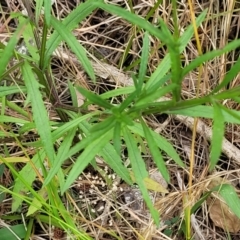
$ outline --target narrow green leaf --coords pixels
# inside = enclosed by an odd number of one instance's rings
[[[120,155],[118,155],[112,144],[108,143],[107,143],[105,147],[100,151],[99,155],[103,157],[104,160],[126,183],[131,184],[132,184],[132,181],[129,173],[126,167],[124,166]],[[88,144],[105,134],[106,132],[105,130],[99,131],[95,133],[90,133],[90,130],[92,126],[86,121],[79,123],[80,128],[84,133],[87,137],[82,140],[81,141],[81,142],[72,147],[72,148],[69,152],[69,157],[74,154],[80,151],[78,149],[82,149],[88,145]],[[76,117],[76,114],[72,113],[69,114],[72,118]]]
[[[233,213],[240,219],[240,200],[237,193],[236,192],[233,186],[232,186],[228,184],[223,184],[220,189],[219,192],[219,193]]]
[[[6,106],[7,106],[11,109],[13,110],[20,115],[24,116],[25,118],[29,118],[29,112],[28,112],[21,107],[15,103],[11,101],[5,100]]]
[[[161,29],[165,37],[161,40],[167,45],[170,56],[171,64],[171,81],[176,85],[174,89],[172,91],[173,101],[176,102],[180,100],[181,94],[181,86],[182,76],[181,72],[182,72],[181,68],[180,49],[179,50],[180,44],[179,39],[175,39],[172,35],[166,24],[163,20],[160,19],[160,23]]]
[[[30,54],[24,54],[24,59],[28,59],[32,62],[33,61],[37,63],[38,65],[39,57],[39,50],[36,46],[36,44],[34,40],[35,38],[34,39],[33,27],[31,23],[29,21],[25,26],[25,28],[22,34],[23,40],[24,38],[24,46],[26,47],[27,51]],[[23,23],[26,21],[26,17],[24,16],[19,16],[18,19],[19,23]],[[31,56],[28,56],[29,55]]]
[[[69,80],[68,83],[68,87],[70,92],[72,103],[72,104],[74,107],[78,107],[78,101],[76,91],[73,85]]]
[[[145,93],[148,94],[155,92],[155,91],[161,87],[162,87],[166,86],[168,81],[171,80],[172,74],[170,73],[163,76],[163,77],[158,79],[158,81],[154,81],[156,82],[149,88],[144,89]],[[158,72],[157,73],[155,72],[159,69],[157,68],[154,73],[150,76],[149,80],[151,79],[153,75],[157,74]],[[164,62],[165,57],[159,66],[163,64]],[[146,85],[147,87],[147,84]]]
[[[94,141],[89,144],[77,159],[70,172],[65,183],[61,192],[63,195],[63,192],[65,192],[84,169],[92,160],[104,147],[110,140],[112,137],[112,131],[109,131]]]
[[[138,28],[134,27],[131,29],[131,33],[129,34],[130,38],[125,48],[124,52],[121,57],[117,68],[122,69],[124,63],[132,46],[134,38],[136,37],[141,30],[141,28]],[[146,19],[144,20],[149,20],[155,13],[162,1],[163,0],[158,0],[154,5],[154,6],[150,8],[149,12],[147,14],[144,18]],[[135,66],[139,64],[140,60],[141,59],[137,59],[133,64],[137,64]],[[132,64],[124,69],[126,70],[126,71],[130,69]],[[133,10],[131,6],[131,12],[134,12],[134,8]]]
[[[171,65],[170,57],[169,53],[167,53],[164,58],[158,66],[157,68],[151,76],[149,80],[146,84],[146,90],[148,91],[152,91],[157,88],[155,87],[158,85],[158,81],[162,79],[164,79],[163,78],[169,70]],[[181,37],[179,41],[180,43],[180,53],[183,51],[191,39],[194,33],[193,25],[191,24],[186,30]],[[207,9],[204,11],[197,17],[196,22],[197,27],[203,22],[207,13]]]
[[[149,36],[148,32],[145,32],[143,40],[143,43],[141,57],[141,61],[139,70],[138,79],[138,90],[141,91],[144,81],[144,80],[146,73],[148,64],[149,52],[150,44],[149,40]]]
[[[17,29],[13,35],[10,39],[6,47],[4,45],[4,49],[2,53],[1,52],[0,63],[0,78],[6,70],[6,69],[11,57],[13,56],[15,46],[17,45],[18,41],[21,36],[23,31],[24,31],[26,26],[29,21],[27,18],[25,21],[20,24],[19,25]]]
[[[54,142],[61,137],[67,132],[73,128],[77,126],[82,122],[93,117],[95,115],[100,113],[96,112],[94,113],[90,113],[83,116],[76,116],[76,119],[72,120],[71,121],[66,123],[55,130],[52,134],[52,138]]]
[[[90,134],[89,129],[86,131],[83,132],[86,134],[86,137],[82,139],[79,143],[76,143],[73,147],[72,146],[68,152],[66,159],[63,160],[65,160],[73,155],[77,153],[85,148],[93,142],[100,138],[102,138],[100,137],[106,133],[105,129],[101,130],[91,133]],[[78,124],[82,127],[82,126],[86,124],[83,123]]]
[[[137,94],[140,94],[140,90],[138,86],[138,79],[137,78],[133,73],[132,77],[132,81],[133,79],[134,86],[136,90]]]
[[[123,69],[123,65],[132,47],[133,39],[134,41],[135,36],[137,36],[136,29],[136,27],[132,27],[129,31],[129,37],[130,37],[127,42],[125,46],[123,54],[121,54],[119,63],[118,64],[118,69]],[[139,58],[138,60],[140,60]]]
[[[113,145],[116,151],[119,156],[121,155],[121,123],[117,121],[114,128],[113,141]]]
[[[61,167],[61,165],[66,158],[67,158],[68,152],[72,144],[72,141],[76,133],[76,127],[75,127],[71,129],[64,138],[64,139],[59,148],[58,151],[56,158],[56,160],[52,165],[50,170],[48,173],[46,178],[44,182],[44,186],[46,186],[59,171],[59,170]],[[61,189],[61,186],[60,187]]]
[[[4,87],[0,87],[0,97],[3,97],[11,94],[20,93],[26,92],[27,88],[26,90],[26,87],[20,86],[2,86]]]
[[[94,5],[112,14],[119,16],[128,21],[139,27],[144,29],[153,35],[159,38],[160,39],[162,35],[158,28],[157,28],[144,19],[135,14],[128,11],[120,7],[104,3],[103,1],[96,1]]]
[[[33,198],[31,205],[28,208],[28,210],[26,214],[27,217],[34,214],[42,208],[42,202],[37,199],[38,198]],[[48,199],[48,194],[46,188],[41,188],[37,193],[44,199],[47,201]]]
[[[79,6],[70,13],[68,15],[63,21],[63,23],[70,32],[75,26],[76,26],[84,19],[89,15],[91,14],[93,10],[97,8],[94,4],[96,0],[89,0],[85,2],[80,4],[79,5]],[[58,33],[59,32],[55,31],[54,32],[51,36],[47,42],[46,49],[45,57],[46,61],[44,63],[44,67],[45,69],[48,65],[49,60],[52,54],[55,50],[59,44],[61,42],[62,38]]]
[[[213,191],[209,191],[205,193],[204,193],[202,197],[197,201],[191,209],[191,214],[193,214],[200,208],[204,201],[206,201],[206,200],[210,195],[212,192]]]
[[[234,78],[235,77],[239,74],[240,64],[240,58],[238,58],[238,60],[236,62],[227,73],[224,77],[224,78],[220,84],[211,92],[214,93],[215,93],[221,89],[227,86]]]
[[[133,101],[136,97],[137,95],[137,91],[135,91],[131,93],[121,104],[118,109],[119,109],[119,112],[121,112],[125,110]]]
[[[16,178],[13,190],[14,193],[20,194],[27,195],[27,194],[29,190],[24,182],[21,181],[21,178],[24,178],[28,185],[31,186],[37,175],[38,174],[34,171],[33,167],[39,171],[41,167],[40,161],[41,162],[43,162],[46,155],[43,149],[38,151],[37,152],[33,157],[31,160],[32,161],[28,163],[20,170],[19,175],[21,177]],[[13,194],[12,208],[12,212],[16,212],[21,205],[23,200],[20,198],[15,194]]]
[[[17,194],[13,192],[7,188],[6,188],[2,185],[0,185],[0,191],[2,191],[2,192],[10,194],[11,196],[14,195],[20,198],[22,198],[23,201],[29,204],[31,204],[32,200],[32,196],[36,197],[37,198],[41,201],[43,201],[45,200],[40,197],[42,196],[38,196],[37,192],[34,191],[32,187],[27,184],[27,186],[26,186],[31,194],[32,194],[31,198],[25,195],[19,194]],[[16,178],[18,175],[18,173],[14,170],[16,169],[13,169],[12,165],[7,163],[8,162],[5,162],[7,166],[7,167],[11,168],[12,173],[13,172],[15,173],[13,173]],[[46,209],[50,210],[49,207],[49,205],[45,204],[44,203],[44,207],[46,207]],[[21,178],[22,181],[26,183],[24,178]],[[1,161],[3,160],[2,158]]]
[[[44,0],[44,11],[45,19],[47,26],[50,26],[51,14],[51,0]]]
[[[6,165],[2,164],[0,166],[0,177],[2,177],[4,172],[5,166]]]
[[[240,95],[240,86],[236,86],[236,87],[228,89],[229,90],[222,91],[214,95],[214,98],[218,100],[224,100],[228,98],[234,99],[232,98],[239,97]]]
[[[168,93],[172,91],[176,88],[177,85],[175,84],[171,84],[159,89],[155,89],[154,91],[150,92],[145,95],[144,95],[136,102],[134,106],[140,107],[142,104],[142,109],[147,108],[149,102],[150,103],[151,103]]]
[[[35,15],[36,23],[40,22],[39,21],[39,20],[41,13],[43,5],[44,0],[38,0],[37,2],[36,0]]]
[[[11,121],[11,123],[22,124],[29,123],[29,121],[19,118],[12,117],[6,116],[1,116],[0,118],[0,122],[6,122],[10,123]]]
[[[120,88],[108,91],[100,95],[102,97],[100,98],[107,99],[118,96],[130,94],[130,93],[134,92],[135,88],[132,86],[127,86],[125,87],[120,87]]]
[[[134,176],[144,199],[156,224],[157,225],[159,225],[159,215],[156,209],[155,209],[148,193],[148,191],[144,183],[144,179],[148,178],[148,173],[144,162],[138,148],[133,136],[127,128],[123,128],[123,133],[127,148],[128,152],[129,159],[130,159]]]
[[[154,161],[156,164],[158,168],[165,180],[169,183],[170,181],[170,177],[164,161],[162,156],[157,145],[155,140],[152,135],[149,128],[148,128],[143,119],[141,119],[141,123],[145,136],[145,137],[147,141],[148,146]]]
[[[51,163],[52,162],[53,164],[55,157],[55,153],[51,134],[51,130],[49,122],[48,116],[43,100],[42,96],[39,89],[40,85],[36,79],[34,74],[30,66],[27,62],[25,62],[22,67],[23,76],[28,92],[28,96],[30,97],[31,101],[32,108],[34,121],[36,123],[36,127],[41,138],[42,143],[48,157]]]
[[[123,179],[126,183],[131,185],[133,183],[128,170],[123,164],[121,157],[122,156],[118,154],[113,146],[109,143],[106,144],[106,145],[99,154],[99,155],[103,157],[104,160],[114,172],[116,172],[121,179]]]
[[[169,49],[172,49],[174,47],[175,43],[175,41],[168,27],[164,21],[163,19],[159,18],[160,29],[162,33],[162,37],[161,41],[162,41],[167,45]]]
[[[157,144],[157,146],[165,152],[167,153],[167,155],[171,157],[179,166],[183,167],[185,166],[184,164],[175,150],[171,144],[163,137],[157,133],[153,131],[150,128],[150,131]],[[135,123],[134,126],[128,126],[129,129],[133,132],[141,136],[141,137],[145,137],[144,132],[141,125],[137,123]]]
[[[114,106],[112,105],[104,99],[97,95],[81,87],[77,86],[76,85],[76,89],[85,97],[91,102],[106,109],[110,109]]]
[[[196,58],[187,66],[183,69],[183,77],[191,71],[198,67],[202,64],[209,60],[210,60],[218,56],[220,56],[225,53],[229,52],[239,47],[240,45],[240,39],[239,39],[231,42],[221,49],[210,51],[212,52],[208,52]]]
[[[230,109],[222,105],[218,105],[221,107],[225,122],[231,122],[230,119],[230,118],[234,120],[233,124],[234,123],[235,123],[239,124],[240,122],[240,112],[232,109]]]
[[[114,116],[111,116],[109,117],[103,121],[99,123],[94,125],[90,130],[90,132],[94,132],[105,130],[106,132],[112,128],[113,128],[116,122],[116,121]]]
[[[191,107],[177,110],[169,111],[165,111],[165,113],[172,114],[176,114],[193,117],[201,117],[209,119],[213,119],[214,111],[212,106],[205,106],[201,105],[199,106]],[[236,124],[240,124],[240,112],[232,109],[226,109],[226,108],[222,106],[222,113],[224,117],[224,121],[230,123]]]
[[[178,42],[175,42],[173,46],[169,48],[170,57],[171,61],[171,71],[172,75],[171,77],[172,83],[176,84],[176,86],[173,90],[173,97],[174,101],[179,101],[181,98],[181,93],[182,75],[181,58],[180,53],[179,46]]]
[[[213,103],[214,116],[213,117],[213,132],[211,142],[210,161],[210,170],[214,170],[213,169],[217,163],[221,154],[222,147],[222,143],[224,136],[224,132],[225,128],[224,123],[224,118],[220,107],[215,103]]]
[[[83,67],[91,79],[95,82],[95,77],[93,68],[87,56],[86,51],[77,40],[66,26],[59,21],[53,17],[51,17],[51,24],[56,31],[58,32],[61,37],[69,46],[73,52],[74,52],[81,63]]]
[[[167,53],[161,62],[158,66],[156,70],[152,73],[148,81],[147,82],[145,87],[146,91],[152,91],[156,90],[156,85],[159,85],[159,81],[160,83],[164,83],[164,77],[169,70],[171,66],[170,54],[168,53]]]

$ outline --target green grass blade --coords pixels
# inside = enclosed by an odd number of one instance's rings
[[[66,135],[58,150],[56,158],[58,160],[53,163],[49,172],[48,173],[46,178],[44,182],[44,186],[46,186],[59,171],[59,170],[61,167],[61,165],[66,158],[66,156],[72,144],[72,141],[76,133],[76,127],[75,127],[71,129]],[[60,187],[61,189],[61,186]]]
[[[41,138],[41,141],[48,157],[50,162],[54,162],[55,157],[55,153],[51,134],[51,130],[49,122],[48,115],[46,109],[44,105],[43,99],[39,89],[40,85],[36,79],[34,74],[30,66],[27,62],[25,62],[22,67],[22,69],[24,81],[28,91],[28,97],[30,97],[31,101],[32,108],[34,121],[36,125],[36,127]]]
[[[10,60],[14,53],[15,46],[17,45],[18,41],[22,34],[22,33],[25,29],[25,28],[29,21],[27,18],[25,21],[20,24],[19,25],[17,29],[13,35],[10,39],[6,47],[2,43],[2,45],[0,48],[3,47],[4,49],[2,53],[1,52],[0,63],[0,78],[6,70],[8,64]]]
[[[142,49],[141,59],[139,71],[138,78],[138,84],[137,89],[140,94],[143,84],[144,80],[147,70],[149,55],[149,51],[150,45],[149,36],[148,32],[145,32],[143,40],[143,44]]]
[[[230,109],[222,105],[221,106],[222,111],[224,118],[225,122],[229,122],[237,124],[240,124],[240,112],[235,110]],[[233,119],[233,121],[230,120]]]
[[[35,15],[36,23],[40,22],[39,21],[40,16],[41,14],[42,8],[44,1],[45,0],[38,0],[37,2],[36,0]]]
[[[147,83],[146,84],[146,90],[149,91],[153,91],[157,88],[156,87],[158,84],[159,79],[163,79],[163,78],[169,70],[171,65],[170,57],[169,53],[168,53],[161,62],[158,66],[157,68],[151,76]],[[179,41],[180,43],[180,53],[183,51],[191,39],[194,33],[193,25],[190,25],[186,30],[181,37]],[[196,25],[199,26],[204,20],[207,13],[207,9],[201,13],[197,18],[196,21]]]
[[[23,56],[25,59],[29,59],[32,63],[32,61],[38,64],[39,58],[39,51],[37,47],[36,46],[35,41],[33,45],[32,43],[34,38],[33,27],[31,23],[32,22],[28,22],[25,26],[24,30],[22,34],[23,39],[27,50],[30,56],[28,56],[28,54]],[[19,16],[18,19],[19,23],[24,23],[26,20],[27,19],[23,16]]]
[[[0,118],[0,122],[3,122],[1,123],[6,122],[11,123],[22,124],[29,123],[29,121],[19,118],[12,117],[6,116],[1,116]]]
[[[4,87],[0,87],[0,97],[3,97],[11,94],[20,93],[26,92],[27,88],[26,90],[26,87],[20,86],[2,86]]]
[[[109,117],[103,121],[94,125],[93,126],[90,130],[91,134],[92,133],[99,131],[105,130],[106,132],[112,128],[113,128],[116,122],[115,117],[113,116],[111,116]]]
[[[17,104],[11,101],[6,100],[6,102],[5,100],[6,106],[7,106],[11,109],[18,113],[26,118],[29,118],[29,113],[21,107],[17,105]]]
[[[214,98],[217,100],[224,100],[230,98],[230,99],[234,99],[235,97],[239,97],[240,95],[240,86],[236,86],[236,87],[228,89],[229,90],[222,91],[214,95]]]
[[[95,2],[95,6],[96,6],[114,15],[115,15],[119,16],[137,26],[144,29],[153,35],[159,38],[159,40],[162,36],[161,33],[158,28],[157,28],[150,23],[144,19],[135,14],[128,11],[120,7],[104,3],[103,1],[97,1]]]
[[[135,91],[131,93],[121,104],[118,109],[120,113],[126,109],[133,101],[136,97],[137,95],[137,91]]]
[[[227,86],[234,78],[235,77],[239,74],[240,64],[240,57],[227,73],[224,77],[224,78],[220,84],[211,92],[214,93],[215,93],[221,89]]]
[[[106,145],[99,154],[99,155],[103,157],[104,160],[126,183],[131,184],[132,184],[132,180],[126,167],[123,165],[121,157],[117,153],[112,144],[108,143]],[[85,121],[79,124],[81,129],[87,137],[86,136],[86,140],[85,139],[81,140],[81,142],[75,145],[69,152],[70,156],[80,151],[79,150],[79,149],[83,149],[81,145],[83,141],[85,148],[89,143],[100,137],[106,132],[105,130],[90,134],[90,130],[92,126],[87,122]],[[69,114],[72,118],[76,117],[76,114]],[[85,145],[84,141],[87,141]]]
[[[220,189],[219,192],[219,193],[233,213],[239,218],[240,218],[240,200],[233,186],[232,186],[228,184],[223,184]]]
[[[50,26],[51,16],[51,1],[49,0],[44,0],[44,9],[45,23],[48,25],[46,26]]]
[[[172,91],[176,88],[177,85],[175,84],[171,84],[159,89],[155,89],[155,91],[151,92],[148,93],[139,99],[134,106],[139,107],[142,105],[142,109],[146,108],[148,107],[148,103],[151,103],[168,93]]]
[[[72,104],[74,107],[78,107],[79,106],[78,102],[77,93],[76,95],[76,90],[73,85],[69,80],[68,82],[68,87],[70,92],[72,103]]]
[[[183,167],[185,166],[184,164],[175,150],[171,144],[163,137],[157,133],[151,130],[150,131],[151,133],[156,142],[158,147],[162,150],[167,153],[167,155],[171,157],[179,166]],[[144,132],[141,125],[137,123],[135,123],[134,126],[128,126],[129,129],[133,132],[141,136],[141,137],[145,137]]]
[[[96,7],[94,4],[96,0],[89,0],[83,3],[82,3],[65,18],[62,23],[67,27],[68,31],[70,31],[76,26],[84,19],[90,14],[91,14],[94,9],[96,9]],[[47,42],[45,56],[46,61],[44,63],[44,67],[45,69],[48,65],[49,60],[52,54],[55,50],[61,41],[62,39],[60,35],[59,35],[57,31],[54,31],[54,32],[51,36]]]
[[[104,99],[97,95],[81,87],[77,86],[76,89],[85,97],[91,102],[106,109],[110,109],[114,106],[112,105]]]
[[[76,55],[83,67],[91,79],[95,82],[95,76],[93,68],[87,56],[86,51],[77,40],[65,25],[60,22],[53,17],[51,17],[51,24],[56,31],[58,32],[62,39],[63,40],[68,44],[71,49]]]
[[[224,136],[224,128],[225,130],[224,123],[224,118],[220,107],[215,103],[213,103],[214,116],[213,117],[213,132],[211,142],[210,161],[210,170],[214,170],[213,169],[217,163],[221,154],[222,144],[222,143]]]
[[[95,141],[99,138],[106,133],[105,129],[94,132],[90,134],[88,128],[88,131],[83,131],[86,135],[87,137],[82,139],[80,142],[75,144],[69,151],[65,160],[75,154],[87,147],[88,145],[92,145],[90,144]],[[80,123],[82,124],[79,124],[82,131],[82,126],[86,125],[84,123]]]
[[[158,66],[156,70],[154,72],[150,77],[145,86],[146,92],[150,91],[151,92],[155,90],[156,90],[156,86],[158,86],[164,83],[166,81],[164,81],[165,79],[164,78],[166,74],[169,70],[171,66],[170,54],[168,53],[167,53],[164,58]]]
[[[191,214],[194,214],[202,205],[207,199],[210,195],[212,192],[210,191],[207,192],[206,191],[196,203],[195,203],[191,209]]]
[[[72,120],[71,121],[66,123],[58,128],[52,133],[52,137],[53,141],[55,141],[61,137],[67,132],[73,128],[77,126],[82,122],[86,120],[91,118],[92,117],[97,114],[100,114],[97,112],[93,113],[91,113],[78,117],[80,116],[76,116],[76,119]]]
[[[144,183],[144,179],[148,178],[148,173],[144,162],[138,148],[133,136],[132,135],[130,131],[126,128],[124,128],[123,131],[124,140],[125,140],[128,152],[128,154],[131,164],[133,173],[140,190],[145,201],[156,224],[157,225],[159,225],[159,215],[156,209],[155,209],[148,193],[148,191]]]
[[[141,123],[148,146],[154,161],[156,164],[159,170],[164,178],[168,183],[170,182],[170,178],[169,173],[166,167],[165,163],[157,145],[154,138],[153,137],[150,131],[150,130],[146,124],[143,119],[141,119]]]
[[[196,58],[187,66],[183,69],[183,77],[191,71],[195,69],[205,62],[214,58],[221,55],[231,51],[239,47],[240,45],[240,41],[239,39],[231,42],[221,49],[210,51],[212,52],[208,52]]]
[[[121,123],[117,121],[114,128],[113,139],[113,145],[118,155],[121,155]]]
[[[114,97],[119,96],[126,94],[129,94],[135,91],[135,87],[133,86],[126,86],[128,87],[123,87],[116,89],[108,91],[100,95],[102,97],[100,98],[107,99]]]
[[[169,31],[168,27],[164,21],[160,19],[160,23],[161,29],[166,38],[162,39],[162,40],[167,46],[169,51],[171,63],[171,72],[172,74],[171,79],[172,83],[176,84],[176,88],[174,89],[173,90],[173,97],[174,101],[178,101],[180,100],[181,92],[182,71],[181,67],[181,63],[180,48],[179,50],[180,44],[179,39],[175,39],[171,34],[170,29]]]
[[[77,159],[70,172],[68,176],[61,192],[61,193],[65,192],[79,175],[84,169],[93,159],[104,147],[110,140],[112,137],[112,131],[108,131],[107,133],[103,134],[102,135],[102,136],[91,142],[85,149]]]
[[[170,114],[177,114],[185,116],[196,117],[201,117],[211,119],[213,119],[213,111],[214,113],[213,107],[209,106],[204,106],[200,105],[200,106],[191,107],[184,109],[175,110],[171,111],[165,111],[165,113]],[[235,110],[223,108],[222,106],[222,113],[224,117],[224,121],[230,123],[236,124],[240,124],[240,112]]]
[[[126,182],[126,183],[131,185],[133,183],[128,170],[123,164],[121,157],[122,156],[118,154],[113,146],[109,143],[106,144],[106,145],[99,154],[99,155],[103,157],[104,160],[114,172],[116,172],[121,179]]]
[[[20,170],[19,175],[20,177],[17,178],[14,185],[13,192],[19,194],[27,195],[27,194],[29,190],[26,185],[21,180],[21,178],[24,178],[29,186],[31,186],[37,175],[33,168],[33,167],[38,170],[42,167],[41,166],[40,162],[43,162],[46,155],[43,149],[38,151],[37,152],[33,157],[31,160],[32,161],[28,163]],[[15,194],[13,194],[12,208],[12,212],[14,212],[18,210],[18,209],[21,205],[23,200],[20,198]],[[26,177],[27,175],[27,179]]]

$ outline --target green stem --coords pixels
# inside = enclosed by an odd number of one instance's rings
[[[24,240],[29,240],[30,238],[31,233],[32,231],[34,219],[32,218],[31,217],[28,223],[27,230]]]

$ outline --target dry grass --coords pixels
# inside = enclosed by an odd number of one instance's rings
[[[172,163],[171,159],[166,159],[167,166],[171,174],[171,183],[167,188],[169,193],[164,195],[152,193],[155,205],[161,214],[161,225],[159,229],[155,227],[137,189],[129,188],[116,177],[106,177],[114,173],[110,172],[104,175],[104,163],[99,159],[99,166],[102,170],[102,176],[88,168],[72,188],[72,194],[63,199],[79,225],[95,239],[115,239],[111,234],[112,230],[122,239],[178,239],[183,239],[183,234],[178,234],[179,227],[183,219],[183,197],[188,181],[188,171],[181,169]],[[94,66],[97,77],[97,84],[93,85],[65,45],[60,46],[52,62],[52,67],[58,94],[63,103],[70,104],[70,99],[67,81],[82,85],[98,93],[102,93],[112,89],[131,84],[129,73],[138,71],[138,65],[133,64],[140,56],[143,33],[125,21],[100,10],[93,13],[72,32],[87,50]],[[197,16],[208,7],[208,17],[198,30],[203,53],[223,47],[230,41],[239,37],[239,21],[240,2],[231,0],[209,1],[195,1],[194,8]],[[235,188],[239,191],[239,162],[233,161],[223,154],[215,173],[209,176],[207,170],[209,158],[209,140],[204,131],[200,130],[197,135],[195,150],[196,157],[193,175],[193,199],[195,203],[207,189],[210,180],[220,176],[234,183]],[[168,139],[174,146],[188,167],[191,144],[191,127],[186,125],[183,119],[159,114],[147,118],[149,125]],[[218,57],[204,65],[200,88],[200,95],[208,92],[221,81],[238,57],[238,51]],[[193,215],[192,220],[194,239],[226,239],[230,237],[221,228],[217,227],[209,217],[209,207],[204,203],[200,209]],[[0,20],[0,40],[7,42],[17,23],[9,19],[9,13],[23,10],[21,1],[5,1],[1,0],[3,11]],[[147,0],[135,0],[129,1],[119,0],[111,2],[128,9],[132,7],[137,14],[145,17],[155,1]],[[148,66],[149,75],[154,71],[166,53],[166,49],[161,46],[159,41],[152,37],[151,42],[152,49],[151,56]],[[183,81],[182,99],[188,99],[196,95],[198,72],[191,72]],[[81,1],[59,0],[53,6],[55,16],[60,19],[65,17]],[[170,1],[164,0],[150,20],[153,24],[159,16],[165,20],[172,30],[171,6]],[[53,233],[55,239],[64,239],[64,234],[58,229],[52,230],[50,226],[39,223],[38,229],[42,229],[34,235],[31,239],[50,239],[48,234]],[[178,8],[179,27],[181,32],[190,24],[190,13],[186,1],[179,1]],[[226,138],[233,147],[239,148],[239,137],[238,126],[228,125],[226,131]],[[192,61],[198,54],[196,46],[196,41],[193,37],[183,54],[184,65]],[[22,150],[10,141],[5,145],[12,156],[22,156]],[[12,181],[9,171],[6,170],[0,183],[7,187]],[[0,205],[2,214],[8,214],[11,198]],[[146,150],[146,160],[150,173],[156,169]],[[49,115],[52,120],[57,120],[58,118],[53,108],[49,104]],[[227,100],[224,104],[230,108],[238,110],[240,106]],[[134,38],[132,46],[128,53],[124,52],[132,37]],[[239,85],[239,77],[236,77],[229,87]],[[232,239],[240,239],[239,233],[230,233]],[[163,234],[164,230],[172,231],[171,238]],[[4,146],[0,141],[0,153],[4,155]],[[10,100],[19,102],[23,100],[15,98]],[[18,79],[19,76],[17,72],[12,78]],[[211,122],[205,121],[206,126],[211,126]],[[13,112],[8,111],[9,116],[15,116]],[[104,184],[97,182],[93,178],[100,181],[104,181]],[[28,152],[31,156],[31,148]],[[115,184],[118,190],[114,190]],[[87,174],[91,171],[91,176]]]

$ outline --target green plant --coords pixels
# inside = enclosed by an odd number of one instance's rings
[[[94,0],[88,0],[70,13],[62,22],[51,15],[50,1],[44,1],[44,20],[43,31],[41,35],[36,31],[37,21],[40,17],[43,1],[37,1],[36,12],[35,16],[27,6],[29,18],[18,14],[11,17],[17,18],[20,24],[6,46],[1,43],[0,74],[2,80],[11,80],[9,76],[14,70],[20,68],[22,75],[17,84],[0,86],[0,94],[2,106],[0,122],[5,123],[14,123],[20,127],[18,133],[1,131],[3,136],[20,139],[23,134],[33,129],[39,134],[40,140],[31,143],[19,144],[29,161],[19,173],[3,156],[1,160],[8,166],[15,178],[14,189],[10,191],[13,196],[12,211],[16,211],[24,201],[29,203],[28,215],[37,214],[37,218],[41,218],[41,212],[49,216],[54,224],[59,221],[60,226],[67,231],[72,231],[78,237],[85,239],[90,239],[75,223],[73,219],[64,206],[58,193],[58,188],[64,194],[79,175],[89,164],[95,165],[95,156],[101,156],[108,165],[127,183],[131,185],[136,182],[156,224],[159,224],[159,213],[154,207],[148,193],[148,189],[144,180],[148,178],[148,173],[136,140],[135,135],[145,140],[156,165],[166,181],[170,182],[170,177],[163,158],[161,150],[169,156],[181,167],[186,167],[171,144],[163,137],[152,131],[147,125],[144,119],[146,115],[157,113],[179,114],[189,116],[209,118],[213,119],[213,133],[210,156],[210,171],[214,169],[221,153],[221,146],[224,135],[224,126],[226,122],[239,123],[240,119],[240,113],[222,106],[222,100],[227,99],[239,100],[239,87],[229,89],[225,88],[238,73],[239,59],[226,75],[221,83],[206,95],[187,100],[181,100],[181,86],[183,78],[193,70],[213,58],[234,50],[240,46],[240,40],[234,40],[221,49],[211,51],[199,56],[186,66],[182,67],[181,54],[192,37],[196,26],[190,25],[180,37],[176,17],[176,8],[173,12],[175,18],[173,34],[164,21],[160,18],[156,26],[135,14],[117,6]],[[95,82],[94,70],[87,56],[87,52],[72,35],[71,30],[80,22],[98,8],[122,18],[136,26],[144,34],[138,75],[132,75],[134,86],[110,91],[106,94],[98,95],[81,87],[69,84],[72,100],[72,107],[62,104],[55,89],[50,66],[51,56],[61,41],[65,41],[69,47],[79,60],[89,77]],[[148,59],[150,50],[150,36],[158,39],[167,47],[168,52],[156,69],[146,81]],[[19,54],[15,48],[21,36],[27,43],[30,38],[35,40],[35,47],[28,47],[29,56]],[[61,122],[50,121],[47,112],[43,99],[49,97],[51,104],[55,106]],[[24,109],[20,107],[6,99],[8,95],[19,93],[24,96]],[[122,161],[120,154],[124,143],[127,149],[134,178],[129,170]],[[222,194],[230,207],[239,217],[240,208],[235,208],[235,203],[239,203],[239,199],[234,194],[234,199],[230,199],[230,195]],[[37,176],[43,183],[42,189],[36,192],[31,185]],[[126,99],[117,105],[110,103],[110,98],[124,94]],[[78,154],[76,159],[70,168],[62,168],[62,163]],[[78,108],[76,90],[86,98],[84,105]],[[5,106],[19,113],[20,117],[12,117],[5,115]],[[196,18],[197,27],[203,22],[206,16],[206,10]],[[100,110],[92,111],[87,110],[90,103],[98,106]],[[35,148],[34,155],[28,154],[26,150],[28,146]],[[172,98],[162,101],[157,101],[166,94],[170,94]],[[17,59],[13,66],[7,68],[8,64],[13,59]],[[58,139],[62,139],[57,150],[54,146]],[[31,197],[25,197],[20,194],[31,192]],[[47,38],[50,28],[54,29],[53,33]],[[80,132],[82,141],[76,142],[78,136]],[[6,188],[1,187],[1,192],[9,192]],[[46,159],[50,169],[43,165]],[[189,231],[185,238],[190,239]],[[186,223],[191,221],[186,218]]]

